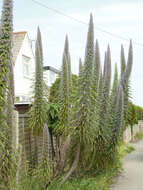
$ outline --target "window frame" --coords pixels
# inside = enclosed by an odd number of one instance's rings
[[[26,78],[30,78],[29,64],[31,58],[25,55],[22,55],[22,60],[23,72],[23,76]],[[28,74],[25,73],[25,68],[23,67],[27,66],[28,70]],[[24,62],[24,58],[28,59],[27,63],[25,60]]]

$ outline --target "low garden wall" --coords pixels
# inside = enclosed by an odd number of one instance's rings
[[[135,137],[137,133],[142,132],[143,132],[143,121],[138,121],[138,124],[135,124],[131,129],[131,126],[128,126],[124,132],[123,137],[124,142],[128,143],[129,142],[133,140],[134,140]]]
[[[38,162],[40,163],[42,160],[43,156],[42,152],[43,144],[43,136],[41,135],[37,136],[38,150],[38,152],[36,152],[35,147],[35,140],[31,130],[30,131],[29,124],[29,113],[30,105],[28,104],[18,104],[16,105],[15,105],[17,112],[15,112],[16,122],[17,129],[13,132],[17,134],[18,135],[14,135],[14,140],[13,144],[19,144],[21,149],[21,162],[22,164],[28,161],[29,162],[31,162],[34,158],[35,152],[38,153]]]

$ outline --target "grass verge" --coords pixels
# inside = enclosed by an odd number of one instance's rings
[[[122,160],[124,156],[128,154],[134,150],[134,146],[133,148],[130,144],[122,143],[121,142],[119,149],[119,156],[120,158],[118,162],[114,168],[111,168],[106,171],[102,172],[102,173],[95,176],[88,174],[90,175],[80,178],[72,178],[65,183],[61,188],[60,186],[60,190],[110,190],[110,187],[118,173],[122,171],[122,164],[121,160]],[[54,184],[56,185],[51,189],[55,190],[58,190],[58,184]]]
[[[137,142],[141,140],[142,138],[143,140],[143,132],[139,132],[135,135],[134,140],[133,142]]]
[[[85,176],[80,178],[76,178],[74,177],[68,180],[63,186],[59,188],[58,183],[59,182],[54,182],[54,186],[47,188],[47,190],[89,190],[110,190],[111,183],[112,185],[113,183],[115,178],[122,169],[122,163],[121,161],[124,156],[129,153],[133,151],[135,149],[129,144],[121,143],[119,149],[119,160],[114,167],[111,168],[97,175],[95,172],[91,172],[86,175]],[[24,179],[22,183],[18,189],[21,190],[45,190],[42,183],[33,176],[29,177],[30,176],[26,176],[22,179]]]
[[[60,190],[109,190],[109,187],[113,179],[117,174],[117,170],[118,172],[120,169],[120,167],[116,167],[118,166],[115,167],[110,169],[111,170],[106,171],[103,173],[96,176],[88,176],[80,178],[72,178],[65,183],[61,188],[60,186]],[[56,185],[51,189],[55,190],[59,190],[58,188],[58,184],[54,184]]]
[[[122,142],[120,145],[119,149],[119,153],[120,159],[124,158],[124,156],[125,156],[135,150],[135,149],[131,144]]]

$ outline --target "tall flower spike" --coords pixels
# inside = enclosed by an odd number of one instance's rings
[[[103,84],[103,88],[106,89],[105,91],[107,98],[109,96],[111,81],[111,57],[110,48],[108,45],[107,52],[106,54],[105,52],[105,56],[104,69]]]
[[[104,157],[107,157],[108,162],[109,160],[107,156],[107,151],[106,144],[108,143],[109,137],[109,128],[108,124],[109,110],[110,101],[109,97],[111,78],[111,60],[110,49],[108,45],[107,52],[105,55],[104,69],[103,80],[101,95],[100,102],[99,119],[99,127],[98,134],[95,141],[96,147],[98,147],[96,151],[96,156],[98,157],[94,159],[96,159],[96,164],[100,167],[106,167],[106,163]],[[101,83],[102,81],[102,80],[100,81]]]
[[[126,68],[126,62],[125,58],[124,49],[123,45],[121,45],[121,79],[123,80]]]
[[[80,77],[83,69],[82,61],[80,57],[79,62],[79,75]]]
[[[71,65],[70,58],[69,47],[68,36],[66,35],[65,43],[64,48],[62,64],[61,79],[60,86],[61,84],[61,92],[60,99],[61,104],[60,119],[60,127],[59,129],[62,134],[67,134],[68,129],[70,124],[71,116],[70,117],[71,103],[71,92],[72,88],[71,79]]]
[[[41,59],[41,64],[43,65],[44,64],[43,61],[43,52],[42,41],[41,32],[39,27],[38,25],[37,32],[37,40],[39,44],[39,46],[41,57],[40,55]]]
[[[80,94],[80,98],[77,104],[78,104],[77,116],[76,118],[75,127],[79,130],[75,130],[76,135],[75,133],[76,138],[74,143],[76,143],[75,154],[73,163],[70,170],[69,171],[63,180],[62,183],[70,177],[73,172],[74,172],[78,165],[79,158],[80,152],[83,151],[85,153],[86,150],[87,152],[86,146],[90,144],[93,147],[94,137],[95,134],[91,127],[90,116],[91,112],[90,108],[91,102],[91,89],[92,75],[92,71],[94,59],[94,38],[93,23],[93,19],[91,14],[90,16],[90,20],[87,38],[87,42],[86,46],[85,55],[84,65],[83,74],[81,78],[81,85],[79,90]],[[80,148],[80,146],[82,143],[82,151]],[[87,154],[85,155],[89,155],[91,154]]]
[[[3,112],[5,108],[4,109],[5,103],[6,102],[4,99],[6,91],[5,93],[5,91],[7,87],[7,80],[8,74],[10,70],[12,63],[12,43],[13,25],[13,1],[11,0],[4,0],[3,3],[2,13],[0,31],[0,108],[1,106],[0,112],[0,126],[3,119],[3,115],[1,112]],[[2,119],[1,117],[2,115]]]
[[[91,125],[90,119],[91,111],[91,89],[93,68],[94,58],[94,34],[93,19],[91,14],[90,16],[89,28],[88,30],[87,41],[86,45],[85,56],[84,65],[82,71],[82,77],[80,90],[81,94],[81,98],[80,98],[78,114],[79,115],[77,124],[78,123],[80,123],[80,126],[78,126],[80,130],[78,131],[82,133],[83,144],[84,143],[86,144],[93,140],[92,136],[94,135],[93,131],[90,129],[92,128]],[[91,130],[93,132],[91,134]],[[80,133],[79,135],[81,135]]]
[[[31,109],[31,114],[30,125],[33,132],[33,133],[37,135],[42,134],[43,127],[44,127],[45,118],[44,104],[45,104],[43,88],[44,88],[43,82],[44,84],[43,77],[43,55],[41,51],[42,51],[42,47],[41,34],[39,27],[38,26],[37,33],[37,37],[35,49],[35,71],[34,96],[34,101],[33,105]]]
[[[68,35],[66,35],[65,42],[64,51],[66,56],[69,56],[69,48]]]
[[[61,87],[60,100],[61,105],[60,116],[60,133],[64,134],[67,129],[69,124],[68,120],[70,118],[68,117],[69,115],[69,94],[68,77],[68,71],[67,58],[64,52],[63,54],[62,66],[61,77],[61,85],[60,83]]]
[[[114,93],[112,94],[116,93],[118,85],[118,72],[117,63],[115,63],[115,67],[114,76],[113,85],[111,94]]]
[[[94,58],[94,35],[93,22],[93,18],[91,13],[90,18],[89,27],[87,39],[85,54],[84,66],[83,73],[83,80],[85,91],[88,93],[86,93],[88,97],[89,100],[90,98],[90,88],[93,68]]]
[[[12,79],[13,78],[12,73],[9,72],[12,71],[12,46],[13,24],[13,0],[4,0],[3,3],[1,20],[0,27],[0,150],[1,154],[0,161],[0,185],[2,189],[10,189],[10,183],[9,185],[11,175],[12,159],[11,160],[12,140],[11,136],[12,132],[13,114],[13,112],[12,114],[13,102],[13,89],[11,89],[10,82],[10,78]],[[9,113],[10,119],[9,117],[7,121],[7,111],[9,111]],[[8,110],[8,103],[10,103],[10,110]]]
[[[94,72],[96,76],[97,80],[97,87],[99,84],[100,70],[101,69],[100,56],[99,47],[98,40],[96,40],[95,49],[95,71]]]
[[[110,91],[111,77],[111,54],[109,45],[108,44],[107,53],[107,78],[109,86],[109,91]]]
[[[65,54],[67,61],[67,69],[68,73],[67,74],[69,86],[69,94],[71,94],[71,84],[72,86],[71,81],[71,60],[69,50],[69,43],[67,34],[65,39],[64,54]]]
[[[125,79],[128,81],[130,77],[132,69],[133,61],[133,51],[132,42],[130,39],[130,43],[128,55],[127,67],[126,68]]]
[[[103,75],[103,79],[105,79],[105,75],[107,64],[107,52],[105,52],[104,57],[104,64]]]

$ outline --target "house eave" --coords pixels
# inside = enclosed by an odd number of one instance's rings
[[[44,66],[43,68],[44,70],[48,70],[52,71],[57,74],[61,73],[60,72],[59,70],[51,66]]]

